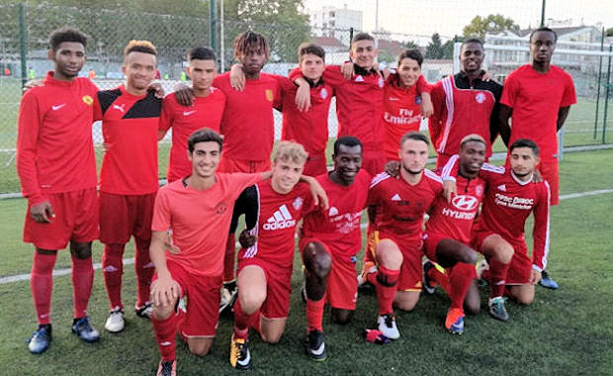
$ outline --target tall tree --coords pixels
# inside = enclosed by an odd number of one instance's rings
[[[473,37],[484,38],[487,33],[500,32],[500,31],[509,30],[515,32],[519,31],[519,26],[511,18],[507,18],[500,14],[491,14],[484,18],[479,16],[474,17],[470,23],[464,27],[463,31],[464,37]]]
[[[444,53],[440,36],[438,33],[433,33],[431,42],[428,44],[425,56],[425,58],[430,59],[441,59],[444,57]]]

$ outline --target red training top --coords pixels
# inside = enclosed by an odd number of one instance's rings
[[[21,184],[22,194],[27,198],[30,205],[35,205],[47,200],[47,194],[92,188],[96,186],[96,162],[92,137],[93,108],[98,89],[88,78],[77,78],[72,81],[61,81],[53,78],[53,72],[49,72],[44,81],[44,86],[32,88],[25,93],[22,99],[18,119],[17,160],[16,165]]]

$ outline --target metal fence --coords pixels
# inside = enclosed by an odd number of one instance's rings
[[[95,74],[94,82],[102,89],[116,87],[122,80],[121,68],[123,47],[132,39],[146,39],[152,41],[158,49],[158,68],[161,74],[163,87],[170,93],[177,82],[184,80],[185,56],[188,49],[196,45],[213,45],[219,55],[221,70],[228,70],[233,60],[232,42],[236,34],[251,28],[267,36],[271,46],[271,55],[265,71],[285,75],[297,64],[296,48],[301,43],[310,39],[325,46],[327,64],[340,64],[349,59],[349,41],[352,34],[358,30],[329,27],[321,28],[283,24],[273,19],[266,23],[255,23],[245,19],[214,19],[212,25],[208,18],[163,15],[121,10],[92,9],[43,5],[31,6],[15,4],[0,6],[0,194],[20,191],[15,169],[15,153],[17,117],[23,82],[29,79],[41,79],[54,65],[47,59],[48,37],[51,31],[62,26],[76,26],[91,37],[87,49],[88,59],[81,75]],[[569,133],[576,132],[578,136],[566,137],[565,146],[610,143],[613,139],[602,121],[606,107],[611,78],[610,54],[603,53],[588,62],[584,61],[579,69],[571,68],[580,97],[580,103],[572,110],[567,125]],[[394,65],[398,55],[406,48],[419,48],[426,57],[422,69],[427,80],[433,83],[454,72],[454,58],[459,54],[454,49],[454,38],[449,36],[396,34],[382,32],[374,33],[379,50],[379,60]],[[500,40],[490,39],[486,43],[487,66],[496,77],[503,79],[511,67],[508,56],[501,59],[507,63],[499,66],[495,58],[503,48]],[[169,148],[168,139],[160,144],[160,177],[164,177]],[[93,128],[99,162],[102,155],[100,127],[97,123]],[[512,42],[516,53],[526,60],[528,56],[524,42]],[[336,135],[336,116],[333,108],[330,112],[330,135]],[[280,137],[281,116],[276,113],[276,136]],[[591,46],[589,51],[600,51],[600,46]],[[580,51],[572,56],[582,56]]]

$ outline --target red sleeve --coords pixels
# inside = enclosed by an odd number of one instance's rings
[[[292,80],[291,80],[287,77],[280,75],[273,74],[269,74],[271,77],[277,81],[280,87],[284,92],[291,89],[296,87]]]
[[[459,170],[459,156],[456,154],[449,159],[446,165],[442,168],[441,173],[441,177],[444,181],[447,178],[453,178],[450,180],[456,180],[454,179],[458,176]]]
[[[93,120],[95,121],[99,121],[103,120],[103,115],[101,105],[99,98],[100,93],[98,92],[96,96],[95,97],[94,103]]]
[[[233,190],[233,200],[235,201],[240,195],[244,189],[262,180],[261,173],[233,173],[227,175],[231,178],[229,186],[231,186]]]
[[[434,85],[429,84],[424,77],[422,73],[418,79],[416,85],[416,95],[419,95],[418,96],[422,93],[431,93],[433,86]]]
[[[324,82],[332,87],[336,90],[337,87],[347,82],[343,76],[341,72],[341,66],[335,65],[328,65],[325,69],[322,76],[324,80]]]
[[[438,139],[441,131],[441,124],[440,124],[443,112],[445,108],[445,94],[441,83],[439,80],[432,88],[431,93],[431,101],[433,105],[433,113],[429,120],[428,126],[431,140],[434,145]]]
[[[273,101],[273,108],[281,110],[282,106],[282,99],[284,94],[283,92],[283,88],[280,83],[276,80],[275,81],[276,87],[274,100]]]
[[[549,185],[546,182],[539,187],[538,201],[534,209],[534,215],[533,238],[534,243],[533,248],[533,268],[537,270],[542,271],[546,266],[547,258],[549,251],[549,238],[550,234],[549,221],[550,193]]]
[[[367,206],[377,206],[380,202],[380,190],[379,188],[381,183],[379,182],[374,185],[371,183],[368,193],[367,204]]]
[[[167,132],[172,126],[174,113],[173,108],[174,94],[171,94],[164,98],[162,105],[162,109],[159,121],[158,130],[160,131]]]
[[[505,81],[501,98],[500,103],[512,108],[514,107],[517,99],[518,87],[518,83],[516,78],[515,80],[515,76],[512,72]]]
[[[303,192],[304,200],[303,206],[301,212],[301,218],[303,218],[307,215],[311,213],[319,211],[320,207],[315,205],[313,196],[310,190],[310,185],[307,183],[301,183]]]
[[[561,108],[570,106],[571,105],[577,103],[576,94],[574,84],[572,78],[568,73],[564,72],[565,78],[566,78],[564,94],[560,106]]]
[[[169,190],[168,186],[160,189],[157,195],[156,194],[152,224],[152,231],[166,232],[171,226],[171,214],[169,206],[169,199],[167,193]]]
[[[17,154],[16,166],[21,185],[23,196],[27,198],[30,205],[35,205],[48,200],[43,195],[40,189],[36,160],[36,156],[39,133],[43,119],[37,98],[29,91],[23,96],[20,107],[18,121]]]

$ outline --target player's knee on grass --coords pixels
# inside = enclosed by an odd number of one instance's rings
[[[89,259],[92,255],[92,243],[90,242],[85,243],[79,242],[71,242],[70,245],[70,251],[73,256],[79,259],[84,260]]]
[[[394,300],[394,305],[399,309],[405,311],[412,311],[415,307],[419,300],[420,292],[416,291],[397,291]]]
[[[477,315],[480,311],[480,307],[481,301],[477,281],[473,280],[470,285],[467,293],[465,298],[463,307],[466,314],[473,315]]]
[[[355,311],[353,310],[340,309],[336,308],[331,308],[331,317],[333,322],[337,324],[344,325],[349,324],[352,320]]]
[[[484,240],[482,248],[485,255],[489,258],[493,258],[503,264],[508,264],[511,260],[514,254],[514,250],[511,244],[504,240],[501,236],[497,235],[490,235]]]
[[[320,279],[324,279],[328,277],[332,266],[332,259],[322,244],[318,242],[310,242],[305,247],[303,251],[303,260],[306,270]]]
[[[392,240],[386,239],[378,243],[376,247],[376,259],[378,263],[388,269],[393,270],[399,270],[401,266],[403,261],[403,257],[401,252],[397,245]]]
[[[476,264],[478,256],[477,252],[470,247],[453,239],[443,239],[438,244],[436,248],[436,254],[438,262],[442,267],[446,268],[451,267],[458,262],[461,262],[469,264]]]
[[[210,351],[212,344],[213,340],[209,338],[188,338],[188,344],[189,350],[192,354],[200,356],[206,356]]]
[[[264,342],[271,344],[277,344],[280,340],[284,330],[286,319],[267,319],[262,317],[261,330],[261,337]]]

